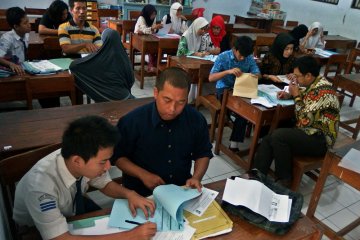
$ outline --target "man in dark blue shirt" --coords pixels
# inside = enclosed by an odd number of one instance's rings
[[[123,171],[123,185],[133,190],[144,196],[152,195],[153,189],[159,185],[166,184],[187,185],[185,186],[196,188],[201,192],[201,180],[207,169],[211,157],[213,156],[211,150],[212,146],[209,139],[209,135],[206,121],[204,117],[192,107],[187,105],[187,98],[190,80],[186,72],[178,68],[169,68],[162,72],[156,83],[154,90],[154,102],[136,109],[120,119],[117,125],[121,135],[121,140],[115,148],[114,154],[112,158],[113,162]],[[195,162],[193,175],[190,174],[193,159]]]

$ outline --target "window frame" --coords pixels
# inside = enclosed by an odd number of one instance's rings
[[[351,8],[355,9],[359,9],[360,11],[360,0],[353,0],[351,6]]]
[[[336,5],[338,5],[339,1],[340,0],[312,0],[315,1],[325,3]]]

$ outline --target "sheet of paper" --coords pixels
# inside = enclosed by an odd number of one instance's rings
[[[325,57],[329,57],[334,54],[338,54],[337,53],[330,51],[318,48],[315,48],[315,54]]]
[[[250,104],[258,104],[266,107],[267,108],[271,108],[275,106],[276,106],[276,105],[268,100],[268,98],[259,96],[260,97],[254,98],[252,98],[250,102],[252,103]]]
[[[213,55],[209,54],[211,55],[207,55],[203,57],[197,56],[192,56],[194,55],[188,56],[186,57],[190,58],[201,59],[210,61],[215,62],[218,56],[219,55]]]
[[[265,217],[271,221],[280,222],[289,222],[289,198],[287,195],[283,195],[277,194],[260,182],[255,180],[250,180],[239,178],[235,178],[235,180],[227,179],[223,197],[223,200],[233,205],[237,206],[241,205],[246,207],[259,214]],[[238,191],[239,188],[242,191]]]
[[[293,99],[286,100],[277,98],[277,92],[281,91],[279,88],[274,85],[271,84],[269,85],[262,84],[258,86],[258,96],[266,98],[271,104],[275,106],[278,104],[285,106],[291,105],[295,104],[294,103]],[[285,86],[284,90],[286,88]]]
[[[248,98],[257,98],[258,94],[258,80],[257,76],[249,73],[244,73],[239,77],[237,77],[235,81],[233,95]]]
[[[54,71],[58,71],[62,69],[58,66],[52,63],[48,60],[40,60],[42,61],[34,62],[29,62],[29,63],[32,67],[37,69],[41,72],[48,72],[50,70]]]
[[[184,207],[184,211],[185,210],[189,212],[198,216],[202,216],[203,214],[211,203],[216,197],[218,194],[218,192],[204,187],[202,189],[202,193],[200,196],[185,203]]]
[[[164,24],[162,28],[158,30],[157,35],[165,35],[169,33],[171,27],[171,23],[167,24]]]
[[[290,78],[289,80],[286,75],[277,75],[278,78],[283,82],[287,84],[291,83],[290,82]]]
[[[184,225],[184,230],[180,232],[178,231],[169,231],[157,232],[156,235],[151,239],[154,240],[190,240],[194,234],[196,230],[196,229],[187,224]]]
[[[356,149],[353,148],[349,150],[349,151],[342,159],[339,163],[338,165],[344,168],[346,168],[358,173],[360,173],[360,151]]]

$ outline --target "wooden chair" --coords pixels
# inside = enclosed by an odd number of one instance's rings
[[[123,20],[122,28],[122,32],[121,36],[122,40],[122,43],[125,49],[130,50],[130,33],[134,32],[136,21],[132,20]]]
[[[188,22],[188,25],[195,20],[198,16],[190,14],[184,14],[184,15]]]
[[[234,23],[236,24],[237,23],[245,23],[246,18],[236,15],[235,14],[235,19]]]
[[[360,43],[359,43],[357,48],[354,48],[350,51],[348,59],[347,66],[345,72],[347,74],[351,74],[355,69],[355,73],[359,73],[360,71],[360,60],[358,59],[360,56]],[[356,96],[355,94],[351,95],[347,95],[346,93],[346,95],[351,97],[351,100],[349,106],[353,106]]]
[[[273,43],[274,39],[275,39],[274,37],[262,36],[257,36],[254,48],[254,56],[258,57],[259,59],[261,58],[261,54],[264,54],[269,51],[270,48]]]
[[[11,28],[8,23],[6,19],[7,18],[0,18],[0,31],[10,31],[11,29]]]
[[[292,173],[293,177],[291,185],[291,190],[297,191],[300,185],[303,174],[307,175],[315,181],[317,180],[317,176],[319,172],[318,169],[322,167],[322,162],[323,164],[324,157],[294,156],[293,161],[293,166]],[[277,105],[275,113],[270,128],[270,132],[277,128],[278,124],[283,120],[286,120],[292,117],[294,114],[293,110],[285,108],[284,109],[281,105]],[[335,149],[346,145],[355,141],[355,140],[339,132],[335,145],[333,147]]]
[[[0,17],[6,17],[6,13],[7,9],[0,9]]]
[[[73,74],[68,77],[60,76],[53,76],[51,79],[51,84],[49,84],[49,79],[45,77],[34,78],[30,78],[27,80],[27,84],[28,102],[31,103],[34,98],[44,98],[58,96],[70,96],[71,101],[74,106],[76,103],[75,84]],[[29,107],[32,109],[32,106]]]
[[[140,15],[141,15],[141,11],[131,11],[130,10],[128,19],[131,20],[137,20]]]
[[[102,23],[103,20],[105,20],[105,22],[110,18],[118,19],[119,15],[119,11],[116,9],[98,9],[98,16],[97,14],[99,25],[100,25],[100,29],[98,29],[102,32],[107,26],[103,24]]]
[[[286,26],[294,26],[294,27],[298,26],[298,21],[286,21]]]
[[[221,16],[223,19],[225,23],[229,23],[230,21],[230,15],[221,14],[217,13],[213,13],[212,18],[214,18],[216,16]]]
[[[42,17],[42,16],[46,11],[47,9],[31,8],[29,8],[25,7],[24,9],[26,14],[29,15],[37,15]]]
[[[12,219],[12,215],[13,211],[15,195],[15,185],[31,168],[36,163],[41,159],[61,147],[60,143],[46,146],[13,156],[7,158],[0,161],[0,178],[1,188],[4,200],[4,203],[9,224],[11,232],[13,239],[22,239],[21,233],[20,233],[17,225]],[[27,239],[33,239],[32,237]]]
[[[199,109],[201,105],[202,106],[209,110],[211,115],[211,120],[209,132],[210,136],[210,141],[213,142],[215,138],[215,133],[216,127],[218,124],[218,118],[220,113],[221,105],[220,101],[217,98],[215,94],[211,94],[203,95],[203,91],[205,83],[210,84],[214,87],[213,92],[215,92],[215,83],[210,83],[208,79],[209,79],[209,74],[211,69],[213,65],[211,64],[202,64],[201,66],[200,64],[198,83],[198,89],[196,99],[196,108]]]
[[[17,81],[5,82],[5,81],[0,83],[1,88],[0,101],[1,102],[20,101],[25,99],[27,100],[28,99],[27,86],[26,80],[19,80]],[[26,104],[27,109],[31,109],[32,107],[32,103],[27,101],[27,106]],[[12,108],[8,110],[17,110]]]
[[[331,82],[333,82],[336,75],[340,74],[342,73],[342,72],[345,68],[347,59],[347,55],[343,54],[334,54],[330,56],[327,63],[325,67],[324,74],[323,74],[325,78],[326,78]],[[329,73],[334,73],[335,75],[333,76],[329,76]]]
[[[44,52],[46,59],[60,58],[64,56],[63,55],[62,49],[59,43],[59,38],[55,36],[50,36],[43,39],[44,43],[43,48],[44,46]]]
[[[161,72],[167,68],[167,60],[164,59],[166,59],[165,54],[168,56],[175,56],[177,52],[179,41],[181,39],[177,39],[177,41],[174,39],[168,39],[164,38],[159,41],[158,51],[157,58],[157,77],[159,76],[160,72]]]

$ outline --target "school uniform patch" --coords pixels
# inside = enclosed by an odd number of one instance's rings
[[[40,204],[40,208],[41,212],[44,212],[49,210],[57,208],[56,207],[56,202],[54,201],[49,201],[41,203]]]
[[[48,199],[49,200],[55,200],[55,197],[49,194],[46,193],[44,194],[39,197],[38,198],[39,201],[41,202]]]

